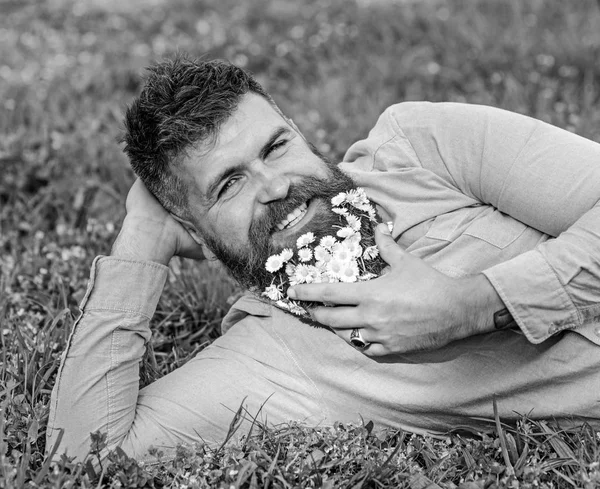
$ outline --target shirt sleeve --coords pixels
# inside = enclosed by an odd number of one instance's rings
[[[600,314],[600,144],[532,118],[495,108],[466,104],[409,102],[393,106],[384,113],[381,122],[391,128],[415,156],[408,164],[419,165],[440,177],[452,187],[481,203],[493,206],[502,212],[555,238],[538,245],[535,249],[484,271],[530,342],[539,343],[559,331],[597,324]]]
[[[47,434],[48,451],[58,442],[59,432],[63,431],[59,453],[66,453],[70,456],[84,457],[90,450],[90,433],[100,430],[107,434],[107,448],[112,449],[121,443],[128,434],[135,418],[139,387],[139,363],[145,351],[145,345],[151,336],[149,322],[155,310],[166,280],[168,267],[152,262],[138,262],[118,259],[113,257],[99,257],[94,260],[87,292],[81,304],[82,313],[75,324],[65,350],[52,394]]]

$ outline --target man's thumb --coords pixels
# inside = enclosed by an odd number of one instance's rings
[[[379,250],[379,252],[384,261],[390,265],[395,265],[401,258],[403,254],[403,251],[395,241],[392,236],[387,224],[385,223],[380,223],[376,228],[375,237],[375,241]]]

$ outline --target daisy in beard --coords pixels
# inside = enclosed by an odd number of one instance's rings
[[[302,248],[307,246],[314,242],[315,238],[314,233],[310,232],[308,232],[298,238],[297,242],[297,246],[298,248]]]
[[[344,262],[338,275],[340,279],[340,281],[345,282],[355,282],[358,280],[359,272],[359,268],[357,262],[354,260],[350,260],[352,261]]]
[[[328,249],[321,245],[320,245],[315,248],[314,253],[314,257],[317,262],[322,262],[327,263],[331,258],[331,254]]]
[[[320,246],[328,250],[332,248],[337,242],[337,240],[332,236],[327,235],[329,236],[322,237],[320,241]]]
[[[286,291],[291,286],[301,284],[346,282],[350,283],[374,278],[378,276],[385,265],[379,256],[374,240],[374,231],[373,216],[377,215],[362,189],[354,189],[339,194],[331,199],[333,215],[337,214],[338,224],[332,224],[332,235],[321,236],[319,240],[313,232],[304,233],[296,239],[296,248],[285,248],[280,252],[268,258],[264,268],[275,277],[271,285],[264,289],[262,296],[271,300],[275,305],[304,318],[309,318],[307,310],[315,303],[292,300],[287,297]]]
[[[313,256],[313,253],[311,249],[307,248],[301,248],[298,252],[298,257],[301,262],[306,262],[311,260]]]

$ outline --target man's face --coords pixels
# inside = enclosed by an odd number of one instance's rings
[[[331,197],[354,186],[350,178],[312,149],[298,131],[293,127],[262,97],[249,93],[242,98],[236,111],[221,127],[215,144],[207,151],[200,148],[189,151],[182,165],[182,176],[189,189],[189,209],[193,219],[192,224],[210,251],[227,266],[235,278],[244,286],[261,288],[269,284],[271,278],[264,268],[265,261],[272,254],[286,247],[293,247],[298,237],[311,230],[319,236],[332,233],[332,224],[337,223],[337,216],[331,212]]]

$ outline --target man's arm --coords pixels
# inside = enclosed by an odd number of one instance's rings
[[[170,217],[138,180],[130,191],[127,201],[127,216],[109,257],[97,258],[93,264],[87,293],[81,305],[82,314],[75,324],[64,353],[51,401],[51,409],[47,433],[48,450],[56,443],[60,430],[64,430],[59,453],[66,451],[69,455],[82,457],[89,452],[90,433],[98,430],[108,433],[108,449],[127,442],[136,413],[139,378],[139,364],[151,335],[149,323],[159,299],[167,276],[167,263],[175,254],[201,258],[203,253],[185,230]],[[130,445],[136,444],[132,438]]]
[[[531,118],[494,108],[459,104],[407,104],[392,107],[389,114],[399,136],[409,141],[421,166],[440,176],[459,191],[555,238],[518,257],[483,271],[530,341],[537,343],[562,330],[578,328],[600,315],[600,144]]]
[[[318,308],[312,313],[318,322],[339,328],[338,334],[347,338],[352,327],[362,327],[365,340],[375,343],[364,352],[374,355],[442,346],[450,341],[493,329],[493,313],[506,305],[530,340],[536,343],[563,329],[579,327],[600,314],[600,205],[600,145],[531,118],[493,108],[460,104],[431,104],[419,102],[399,104],[387,109],[368,138],[353,145],[345,156],[345,163],[376,171],[420,171],[437,190],[460,205],[488,204],[532,227],[558,238],[539,245],[536,249],[487,270],[483,274],[459,280],[447,278],[409,256],[399,250],[390,250],[396,265],[386,277],[364,284],[298,286],[293,289],[297,297],[304,300],[322,300],[353,307]],[[383,309],[393,321],[386,325],[380,324]],[[390,289],[397,293],[391,299]]]

